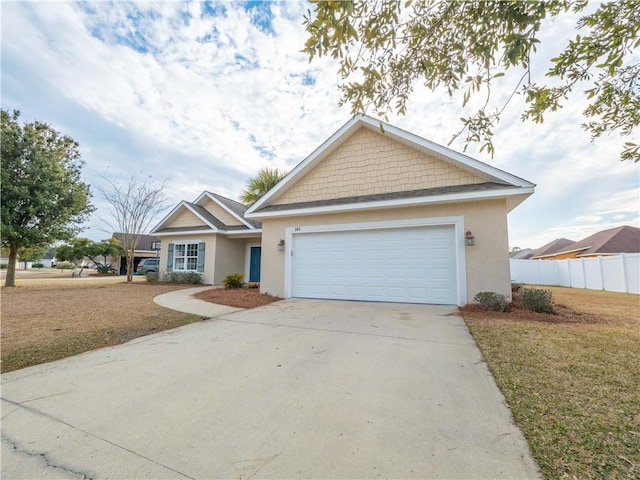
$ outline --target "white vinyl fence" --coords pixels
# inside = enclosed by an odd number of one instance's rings
[[[633,253],[602,257],[559,260],[524,260],[510,259],[511,277],[513,282],[541,285],[549,285],[602,290],[640,294],[640,253]]]

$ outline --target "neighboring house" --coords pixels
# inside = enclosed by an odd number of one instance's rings
[[[56,265],[55,253],[55,249],[49,249],[43,256],[40,260],[33,262],[30,261],[25,263],[25,262],[16,261],[16,267],[22,269],[32,268],[33,263],[42,263],[44,267],[49,268]],[[0,259],[0,265],[8,265],[9,260],[8,253],[3,250]]]
[[[640,253],[640,228],[629,226],[621,226],[614,228],[600,231],[577,242],[572,242],[559,248],[555,248],[551,251],[541,252],[536,251],[531,259],[555,260],[614,255],[624,253]]]
[[[160,247],[161,241],[159,237],[151,235],[140,234],[134,252],[133,274],[135,273],[137,264],[144,258],[156,258],[160,253]],[[111,257],[109,260],[110,264],[117,270],[120,275],[126,275],[126,256],[122,256],[120,257]],[[126,234],[122,233],[113,233],[112,238],[119,240],[122,246]]]
[[[278,184],[250,208],[211,192],[204,192],[193,202],[182,201],[151,232],[162,238],[161,271],[201,271],[206,283],[219,284],[227,274],[244,272],[246,280],[260,280],[260,291],[276,296],[289,297],[462,305],[472,301],[477,292],[492,291],[511,297],[507,226],[507,214],[534,192],[534,184],[395,127],[380,122],[367,116],[357,116],[348,122],[298,165]]]
[[[55,250],[51,249],[44,254],[44,256],[37,262],[43,264],[44,267],[49,268],[55,266],[57,262],[56,263],[55,254]]]
[[[533,252],[533,250],[529,248],[525,248],[525,249],[516,250],[509,253],[509,258],[512,259],[528,259],[532,256]]]
[[[575,241],[564,238],[560,238],[552,241],[533,251],[529,258],[532,259],[536,259],[551,258],[558,252],[565,250],[569,245],[573,245]]]
[[[219,285],[228,274],[243,273],[245,281],[260,282],[261,254],[261,222],[244,219],[244,213],[247,207],[240,203],[212,192],[205,191],[192,202],[182,201],[150,232],[163,240],[160,264],[160,272],[175,272],[196,271],[202,273],[204,283]]]

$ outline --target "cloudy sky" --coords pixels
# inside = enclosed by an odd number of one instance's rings
[[[194,200],[205,188],[235,199],[240,195],[246,179],[267,165],[290,170],[350,118],[348,107],[339,107],[337,65],[329,59],[309,61],[301,51],[306,37],[301,20],[309,5],[299,1],[271,2],[55,2],[3,1],[0,7],[1,23],[2,109],[20,109],[23,121],[41,120],[79,141],[85,165],[83,178],[92,185],[104,184],[102,177],[126,179],[132,173],[168,182],[166,192],[172,205],[183,199]],[[537,184],[536,193],[509,214],[510,246],[537,247],[560,236],[577,240],[599,230],[625,224],[640,226],[640,166],[618,160],[623,140],[614,135],[591,143],[589,135],[581,129],[582,98],[576,96],[559,112],[547,115],[543,125],[519,122],[523,99],[516,95],[505,112],[501,126],[496,130],[494,159],[472,147],[465,153]],[[459,99],[418,89],[412,96],[406,116],[392,117],[389,122],[445,146],[460,127],[458,118],[470,112],[461,109]],[[554,20],[544,28],[540,52],[533,65],[534,78],[542,79],[549,59],[556,55],[564,40],[574,36],[573,19]],[[95,191],[94,202],[98,209],[82,234],[96,240],[109,237],[107,207]],[[514,76],[507,75],[495,88],[497,105],[512,92]],[[458,140],[450,148],[461,151],[465,146]]]

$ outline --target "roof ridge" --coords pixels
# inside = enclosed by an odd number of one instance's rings
[[[207,193],[221,200],[224,200],[232,202],[244,208],[248,208],[246,205],[241,202],[238,201],[214,192],[210,191],[207,190]]]

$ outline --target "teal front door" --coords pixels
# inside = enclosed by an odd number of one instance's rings
[[[261,255],[261,247],[250,247],[250,253],[249,276],[249,282],[260,282]]]

